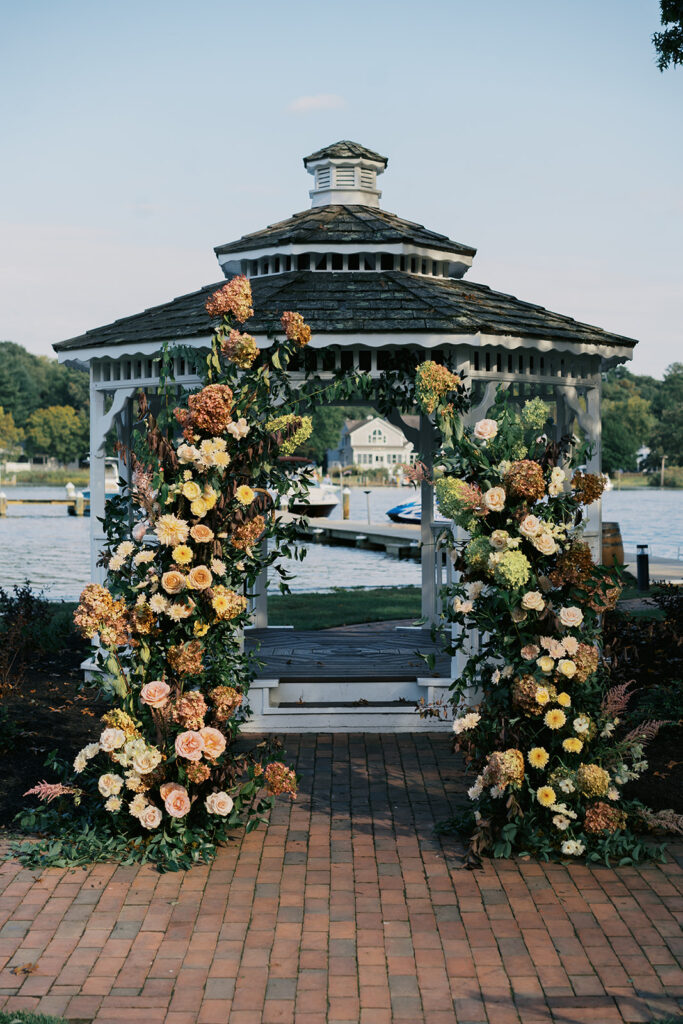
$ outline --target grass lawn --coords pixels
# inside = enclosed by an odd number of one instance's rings
[[[68,1024],[64,1018],[60,1018],[32,1013],[28,1011],[19,1010],[9,1013],[0,1011],[0,1024]]]
[[[292,594],[285,596],[277,595],[269,596],[269,621],[271,625],[291,625],[297,629],[319,630],[337,626],[396,619],[418,619],[421,613],[420,587],[410,587],[389,587],[364,590],[360,588],[338,589],[328,594]]]

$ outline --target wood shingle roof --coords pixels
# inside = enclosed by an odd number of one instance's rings
[[[354,205],[324,205],[300,212],[285,220],[226,244],[215,247],[214,251],[218,255],[229,253],[244,253],[267,247],[285,246],[295,243],[352,243],[358,245],[361,252],[363,243],[373,244],[405,242],[460,255],[474,256],[477,249],[451,240],[447,236],[430,230],[419,224],[405,220],[392,213],[374,207]]]
[[[501,335],[607,347],[636,345],[633,339],[617,335],[467,280],[415,276],[399,271],[369,272],[330,272],[298,271],[252,279],[255,315],[243,328],[256,335],[280,331],[279,318],[284,310],[300,311],[315,335],[324,335],[328,344],[335,344],[335,335],[355,334],[362,344],[362,333],[395,333],[398,345],[403,331],[453,335]],[[194,292],[54,345],[58,352],[94,347],[114,349],[119,345],[209,336],[213,325],[204,308],[207,297],[226,282],[222,280]]]
[[[303,158],[304,166],[311,162],[327,158],[337,159],[352,158],[364,158],[376,162],[382,162],[386,168],[389,159],[359,144],[349,140],[342,140],[336,143],[329,145]]]

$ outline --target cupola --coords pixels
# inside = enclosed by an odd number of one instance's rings
[[[376,176],[384,172],[388,162],[387,158],[352,141],[342,140],[304,158],[304,164],[309,173],[313,175],[315,186],[310,192],[313,207],[332,205],[356,205],[378,208],[381,192],[377,189]]]

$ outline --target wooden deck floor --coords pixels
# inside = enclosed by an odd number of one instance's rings
[[[249,630],[246,639],[247,650],[259,649],[259,659],[265,663],[258,675],[263,678],[336,680],[406,680],[429,676],[444,677],[450,673],[450,660],[432,640],[428,629],[398,629],[394,626],[378,627],[370,628],[365,627],[332,629],[320,631],[277,629]],[[431,670],[421,655],[436,655],[435,667]]]

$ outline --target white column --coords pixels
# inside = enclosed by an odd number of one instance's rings
[[[255,584],[252,603],[252,625],[256,628],[267,628],[268,624],[268,606],[267,583],[267,568],[264,568],[260,573]],[[264,557],[267,553],[268,540],[265,536],[261,542],[261,550]]]
[[[422,481],[421,489],[421,614],[430,624],[436,621],[436,595],[435,546],[432,528],[434,499],[432,484]],[[420,413],[419,448],[421,457],[430,474],[433,463],[433,428],[426,414]]]
[[[90,537],[91,582],[103,583],[106,575],[105,569],[96,565],[104,540],[103,524],[99,520],[104,517],[105,494],[105,443],[106,437],[105,392],[95,389],[92,377],[93,369],[91,365],[90,408]]]

